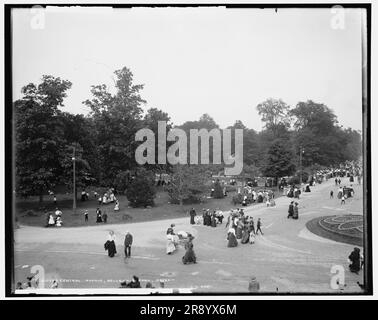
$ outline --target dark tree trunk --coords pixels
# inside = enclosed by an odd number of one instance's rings
[[[39,198],[39,203],[43,203],[43,193],[40,193]]]

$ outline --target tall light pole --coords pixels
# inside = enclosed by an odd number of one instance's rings
[[[302,155],[304,152],[304,148],[302,147],[300,147],[300,189],[302,186],[302,170],[303,172],[302,163]]]
[[[73,214],[76,214],[76,165],[75,150],[76,152],[75,147],[74,145],[73,150],[73,154],[72,158],[73,164]]]

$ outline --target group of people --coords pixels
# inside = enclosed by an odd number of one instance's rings
[[[299,213],[298,202],[291,201],[291,204],[290,202],[288,210],[288,214],[287,218],[291,218],[296,220],[297,219],[299,218]]]
[[[346,199],[350,198],[354,196],[354,190],[351,184],[349,187],[345,186],[343,187],[339,186],[338,190],[337,191],[337,197],[340,201],[341,199],[341,205],[345,205],[346,203]],[[334,191],[332,189],[330,192],[330,199],[333,199],[334,195]],[[337,183],[338,186],[339,184],[340,186],[341,181],[342,180],[336,178],[335,181],[338,180]],[[340,180],[340,182],[338,181]]]
[[[98,204],[99,206],[103,204],[109,204],[113,203],[115,204],[114,209],[114,211],[119,211],[119,202],[117,198],[115,197],[115,193],[114,188],[111,188],[101,196],[98,197]],[[95,194],[98,196],[97,191]]]
[[[63,224],[62,215],[62,211],[57,208],[56,209],[54,214],[50,212],[45,211],[46,213],[46,227],[53,227],[53,226],[57,227],[61,227]]]
[[[104,210],[104,212],[101,211],[99,207],[97,207],[96,212],[96,223],[107,223],[107,220],[108,216],[106,210]],[[84,214],[85,214],[85,220],[87,223],[88,219],[88,211],[86,210]]]
[[[196,255],[195,255],[193,247],[194,247],[193,243],[194,237],[190,232],[180,231],[176,234],[174,230],[175,225],[171,224],[169,228],[167,229],[166,233],[167,241],[166,252],[169,256],[176,251],[181,241],[184,245],[185,250],[185,254],[182,258],[183,264],[197,263]]]
[[[275,204],[275,200],[274,202],[275,195],[273,191],[271,190],[267,190],[265,189],[256,191],[255,189],[247,185],[243,188],[238,188],[238,194],[239,194],[243,195],[242,206],[246,206],[253,203],[261,203],[266,202],[268,206],[274,206]]]
[[[120,288],[142,288],[141,285],[139,278],[137,276],[133,275],[132,279],[128,282],[126,281],[122,281],[120,284]],[[152,283],[151,281],[147,281],[145,285],[145,288],[155,288]],[[160,281],[159,284],[160,288],[164,288],[165,286],[163,281]]]
[[[296,185],[291,185],[287,193],[287,197],[292,198],[294,198],[299,199],[301,192],[300,187],[294,186]]]
[[[261,235],[264,235],[261,229],[262,225],[261,218],[258,218],[255,229],[255,223],[253,217],[245,216],[243,209],[236,208],[238,209],[234,210],[232,209],[227,221],[226,228],[228,228],[227,235],[227,247],[236,247],[239,239],[242,244],[246,244],[248,243],[253,244],[255,241],[255,236],[260,232]]]
[[[116,239],[114,231],[109,231],[108,237],[106,243],[105,241],[104,247],[105,251],[108,251],[108,255],[109,257],[113,257],[117,254],[116,243],[115,244]],[[125,259],[131,257],[131,247],[133,243],[133,238],[132,234],[128,231],[127,230],[125,235],[124,242],[124,247]]]

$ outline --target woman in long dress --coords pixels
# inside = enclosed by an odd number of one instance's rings
[[[211,216],[211,227],[216,227],[216,217],[214,212]]]
[[[236,247],[238,244],[235,234],[235,230],[234,228],[230,228],[228,232],[227,241],[228,239],[228,245],[226,246],[231,247]]]
[[[115,235],[113,231],[110,231],[108,235],[108,239],[105,245],[105,248],[108,252],[108,256],[111,257],[115,257],[113,256],[117,253],[116,249],[115,240]]]
[[[238,222],[237,221],[236,233],[236,237],[237,239],[241,239],[243,234],[243,228],[244,226],[240,218]]]
[[[351,263],[349,266],[350,271],[358,274],[360,270],[361,266],[361,262],[360,249],[356,247],[355,247],[351,254],[348,257],[351,262]]]
[[[194,208],[192,208],[189,213],[190,215],[190,224],[193,224],[191,225],[195,224],[195,220],[196,212]]]
[[[247,227],[244,227],[243,233],[241,241],[242,244],[245,244],[249,242],[250,234]]]
[[[193,244],[191,240],[189,240],[185,245],[185,247],[186,251],[184,257],[183,255],[182,260],[183,264],[197,263],[196,262],[196,257],[193,248]]]
[[[167,238],[166,253],[168,254],[172,254],[176,249],[175,236],[173,234],[169,233],[168,235],[167,233]]]
[[[49,219],[48,225],[51,226],[55,225],[55,220],[53,216],[53,215],[50,214]]]
[[[293,215],[293,219],[298,219],[299,213],[298,204],[296,201],[294,208],[293,207],[294,212]]]

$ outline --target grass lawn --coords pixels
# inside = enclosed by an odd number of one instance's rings
[[[162,188],[158,188],[155,200],[155,206],[151,208],[133,208],[128,206],[128,202],[126,196],[122,195],[117,196],[120,203],[120,211],[114,212],[114,204],[103,205],[99,206],[102,212],[106,211],[108,218],[107,223],[111,224],[139,222],[183,217],[187,216],[189,220],[189,211],[193,206],[198,214],[202,214],[202,208],[213,210],[218,209],[226,211],[236,207],[232,203],[232,198],[236,192],[228,192],[228,196],[222,199],[207,199],[204,203],[185,205],[182,206],[174,204],[170,204],[170,199],[168,195]],[[86,225],[91,226],[96,225],[96,209],[98,206],[98,201],[92,195],[88,201],[81,202],[78,196],[76,215],[72,211],[72,194],[57,194],[57,205],[62,212],[63,226],[66,227],[85,226]],[[55,207],[52,196],[45,196],[44,202],[40,205],[38,197],[31,197],[25,200],[20,198],[16,200],[15,208],[17,219],[20,224],[36,226],[45,226],[46,222],[46,216],[44,213],[44,207],[50,212],[55,212]],[[89,220],[86,224],[84,221],[84,210],[88,208],[89,216]],[[280,195],[276,189],[276,198]]]

